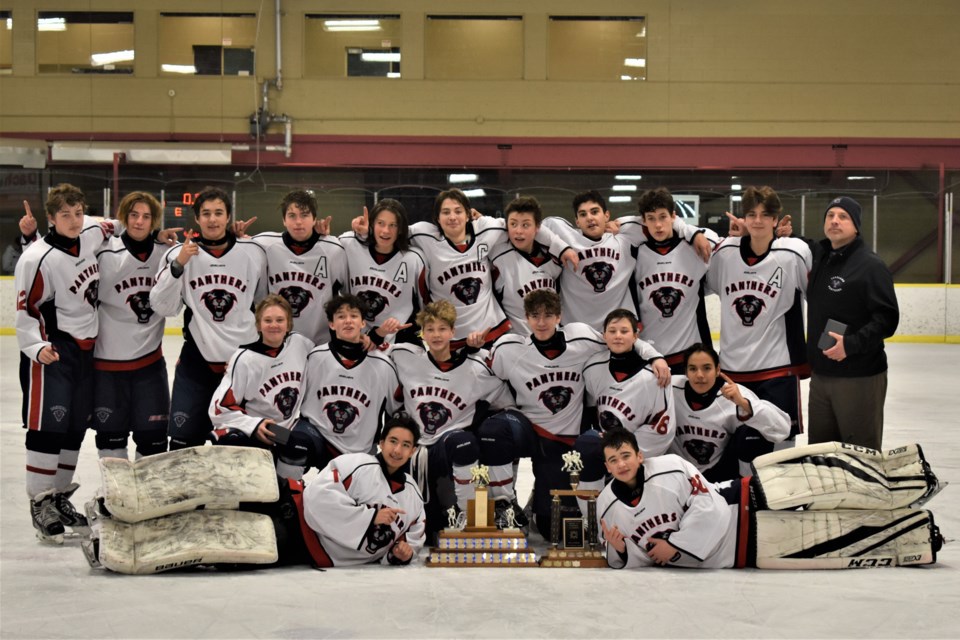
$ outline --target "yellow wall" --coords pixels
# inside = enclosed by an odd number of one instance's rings
[[[304,13],[338,12],[351,4],[329,0],[284,0],[284,91],[271,99],[271,109],[294,117],[296,134],[646,137],[651,136],[960,137],[960,51],[956,37],[960,6],[956,0],[803,0],[648,1],[514,0],[366,0],[362,12],[402,14],[402,80],[304,78]],[[252,0],[86,0],[84,9],[135,11],[137,57],[134,77],[49,76],[37,74],[35,11],[64,9],[64,0],[5,0],[4,9],[13,10],[13,75],[0,78],[0,132],[122,132],[238,134],[247,132],[247,118],[256,106],[256,78],[160,77],[159,11],[255,12],[264,7],[257,43],[257,75],[272,78],[274,59],[272,3]],[[587,11],[596,15],[647,16],[647,82],[591,82],[548,80],[548,15],[578,15]],[[441,61],[425,46],[427,14],[516,14],[522,11],[523,50],[518,63],[523,80],[429,79]]]

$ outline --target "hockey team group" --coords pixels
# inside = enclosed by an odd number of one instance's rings
[[[583,462],[579,488],[599,490],[596,525],[610,566],[830,568],[932,564],[943,541],[929,511],[918,508],[942,488],[917,444],[881,449],[887,363],[882,340],[895,332],[899,314],[890,272],[860,238],[861,206],[848,196],[834,199],[824,213],[824,241],[795,238],[776,192],[768,187],[748,187],[742,197],[744,218],[730,217],[729,238],[683,222],[667,189],[648,190],[639,200],[638,215],[611,219],[603,195],[591,190],[573,198],[574,222],[543,215],[535,197],[516,197],[500,217],[482,216],[458,188],[437,195],[431,220],[409,224],[403,204],[384,198],[352,221],[352,231],[333,237],[311,191],[293,190],[279,204],[284,230],[248,236],[225,190],[209,186],[194,197],[195,229],[161,229],[162,207],[149,192],[131,192],[120,202],[115,220],[89,219],[82,191],[63,183],[50,190],[45,206],[49,232],[40,236],[29,204],[20,223],[24,252],[16,267],[17,328],[26,446],[26,489],[38,539],[58,545],[69,529],[80,535],[90,564],[125,573],[151,573],[193,565],[312,564],[319,567],[416,562],[421,548],[468,509],[476,466],[486,466],[497,524],[551,535],[551,489],[570,488],[563,457],[575,449]],[[88,427],[95,432],[103,483],[83,513],[71,503],[80,448]],[[161,345],[166,318],[183,313],[183,340],[171,389]],[[720,297],[720,349],[713,349],[704,300],[711,293]],[[802,427],[800,381],[810,376],[808,447],[792,446]],[[517,461],[530,458],[535,486],[529,498],[515,494]],[[581,508],[571,499],[563,514],[579,516]]]

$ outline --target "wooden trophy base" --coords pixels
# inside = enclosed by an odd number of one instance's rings
[[[540,566],[544,568],[608,568],[607,562],[604,553],[598,550],[580,549],[551,549],[541,558]]]

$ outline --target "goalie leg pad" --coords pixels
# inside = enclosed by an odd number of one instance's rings
[[[195,509],[199,507],[236,509],[240,502],[274,502],[279,497],[275,466],[270,452],[260,448],[219,446],[221,447],[193,447],[146,457],[132,463],[125,459],[106,458],[99,460],[102,478],[101,493],[104,507],[111,516],[125,522],[134,523],[171,514]]]
[[[133,524],[110,519],[100,520],[98,559],[100,565],[115,572],[126,574],[151,574],[190,566],[221,563],[254,564],[271,564],[278,560],[276,536],[272,520],[267,515],[229,510],[203,510],[177,514]]]
[[[897,510],[857,510],[782,512],[764,511],[756,513],[756,564],[759,569],[832,569],[899,566],[933,564],[936,560],[936,553],[942,545],[942,539],[931,512],[924,510],[901,509]]]
[[[778,451],[756,458],[753,462],[754,492],[760,508],[778,510],[800,507],[819,510],[840,509],[891,509],[920,506],[939,490],[940,485],[924,458],[920,446],[914,444],[887,450],[883,452],[854,445],[832,442]]]

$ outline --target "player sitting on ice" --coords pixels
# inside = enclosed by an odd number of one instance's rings
[[[291,565],[309,563],[322,568],[372,563],[409,565],[424,544],[423,500],[414,481],[404,470],[420,439],[419,427],[406,415],[387,420],[377,456],[364,453],[345,454],[330,462],[310,484],[276,478],[270,451],[253,447],[195,447],[145,458],[135,463],[117,459],[101,459],[102,485],[100,499],[87,505],[88,516],[94,519],[91,539],[82,545],[90,565],[128,574],[148,574],[195,565],[227,565],[234,568],[250,565]]]
[[[714,485],[704,481],[699,471],[684,459],[670,454],[645,460],[632,433],[620,428],[606,431],[602,440],[606,466],[614,478],[598,497],[597,514],[610,568],[636,568],[654,565],[699,568],[757,567],[779,569],[815,569],[932,564],[943,540],[929,511],[917,509],[941,488],[917,444],[882,452],[853,445],[828,443],[774,452],[753,460],[754,476],[730,483]],[[803,511],[782,511],[802,506]]]

